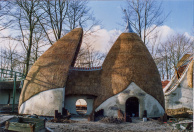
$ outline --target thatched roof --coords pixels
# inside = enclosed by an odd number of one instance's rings
[[[177,65],[178,68],[184,64],[185,62],[186,61],[190,59],[188,58],[190,58],[194,55],[192,54],[185,54],[179,61]]]
[[[193,60],[192,60],[189,66],[187,74],[187,82],[189,87],[192,88],[193,88],[193,72],[194,66],[193,68],[194,62]]]
[[[155,63],[153,59],[145,45],[137,34],[133,33],[122,33],[116,41],[109,52],[104,62],[102,67],[101,86],[102,94],[96,99],[94,103],[95,107],[99,106],[101,103],[110,97],[122,91],[127,88],[128,85],[132,82],[136,83],[141,89],[152,96],[164,107],[164,98],[161,81],[159,73]]]
[[[184,79],[185,78],[186,78],[188,86],[188,87],[193,88],[193,53],[189,54],[185,54],[178,63],[177,65],[178,69],[175,73],[173,77],[166,87],[165,87],[163,91],[165,96],[169,95],[177,89],[180,84]],[[184,87],[187,88],[187,84],[186,86],[184,82]],[[178,72],[178,76],[177,74]]]
[[[181,78],[181,75],[185,72],[187,72],[187,82],[189,87],[192,88],[193,88],[193,62],[194,64],[193,59],[193,53],[187,53],[189,54],[185,54],[178,63],[177,65],[178,69],[178,72]],[[186,69],[188,66],[188,71],[186,71]]]
[[[73,70],[69,72],[69,74],[66,86],[66,92],[65,90],[66,95],[88,95],[99,96],[101,93],[100,84],[101,70],[91,71],[75,71]]]
[[[60,39],[55,43],[41,56],[39,58],[34,64],[31,68],[24,82],[24,83],[20,97],[19,102],[19,107],[23,102],[27,100],[31,97],[43,91],[56,88],[60,88],[64,87],[66,82],[69,70],[69,67],[74,65],[76,56],[79,50],[80,45],[82,40],[83,31],[82,28],[76,28]]]
[[[122,33],[117,40],[109,52],[103,64],[101,71],[71,71],[68,78],[66,88],[66,95],[80,95],[78,94],[92,95],[96,96],[94,103],[94,110],[102,103],[107,99],[122,91],[127,88],[128,85],[132,82],[134,82],[141,88],[146,92],[156,98],[160,104],[164,107],[164,98],[161,81],[159,73],[155,64],[149,52],[138,35],[134,33]]]
[[[102,66],[102,70],[92,71],[83,71],[69,70],[70,66],[73,66],[75,62],[76,56],[79,50],[80,45],[82,36],[82,29],[75,29],[55,43],[52,47],[43,54],[31,68],[24,83],[24,85],[20,99],[19,105],[34,95],[42,91],[55,88],[60,88],[66,86],[65,95],[92,95],[96,97],[94,103],[94,110],[102,103],[107,99],[122,91],[127,88],[131,82],[135,83],[146,92],[151,95],[164,107],[164,97],[160,78],[159,73],[153,59],[150,54],[145,45],[137,34],[133,33],[122,33],[112,47],[107,56]]]

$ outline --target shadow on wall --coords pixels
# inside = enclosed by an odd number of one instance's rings
[[[48,70],[49,66],[54,65],[58,65],[56,64],[50,63],[44,66],[34,66],[32,67],[36,67],[36,71],[33,71],[33,74],[29,76],[27,76],[24,82],[24,85],[22,89],[23,89],[21,94],[20,97],[20,102],[23,101],[21,102],[27,101],[23,99],[25,99],[27,94],[26,92],[27,90],[32,92],[33,93],[37,93],[35,94],[33,95],[28,98],[28,99],[36,95],[37,94],[38,94],[38,92],[34,90],[37,90],[35,89],[28,85],[30,85],[30,84],[34,86],[32,87],[35,87],[34,84],[38,87],[40,87],[40,86],[46,89],[43,90],[47,90],[51,85],[53,88],[57,88],[60,86],[56,85],[55,86],[56,82],[55,84],[54,81],[55,78],[52,79],[53,80],[49,80],[49,79],[45,74],[44,76],[44,71],[41,72],[40,69],[43,68],[47,68]],[[47,80],[45,81],[43,81],[37,78],[37,74],[41,74],[41,78],[42,77]],[[56,73],[55,69],[52,73]],[[22,106],[21,105],[20,103],[18,107]],[[56,76],[56,80],[57,78]]]

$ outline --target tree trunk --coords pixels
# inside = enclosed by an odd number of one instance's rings
[[[27,51],[26,64],[25,76],[27,76],[27,75],[29,68],[30,59],[31,51],[32,44],[32,40],[33,34],[32,36],[33,32],[33,28],[30,28],[30,33],[28,46],[29,46]]]

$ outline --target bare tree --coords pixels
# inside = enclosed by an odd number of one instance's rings
[[[12,23],[13,22],[11,18],[10,20],[10,17],[7,16],[8,13],[10,9],[11,8],[10,3],[11,2],[3,0],[1,1],[0,2],[0,31],[1,31],[9,27]]]
[[[92,15],[90,12],[91,9],[87,6],[88,2],[89,1],[83,1],[71,0],[69,3],[69,5],[67,15],[67,23],[66,23],[69,29],[71,30],[75,28],[79,25],[79,21],[82,25],[85,24],[86,24],[86,22],[90,20],[94,20],[94,16],[93,18]],[[81,22],[80,20],[81,18]]]
[[[68,32],[77,27],[78,27],[79,23],[83,26],[86,26],[86,24],[89,28],[84,32],[88,35],[90,35],[86,32],[91,29],[91,28],[99,23],[93,16],[90,10],[91,10],[87,5],[88,1],[68,0],[53,0],[55,1],[46,0],[41,3],[41,7],[44,11],[45,12],[43,16],[39,20],[39,22],[43,29],[51,45],[56,41],[59,39]],[[89,27],[87,24],[87,23],[89,20],[91,24]],[[54,38],[54,39],[52,38],[53,36]]]
[[[66,0],[54,0],[52,1],[48,0],[44,0],[46,1],[42,1],[40,4],[41,9],[45,12],[43,16],[39,20],[39,22],[51,45],[56,41],[61,38],[62,32],[63,34],[66,29],[66,24],[65,20],[67,16],[68,4],[69,2]],[[54,40],[50,37],[53,35],[55,39]],[[52,30],[52,32],[48,31],[51,30]]]
[[[21,36],[18,36],[18,37],[20,40],[26,53],[26,60],[25,65],[26,63],[25,70],[25,75],[27,75],[29,69],[31,53],[32,48],[33,44],[33,39],[34,31],[37,25],[41,15],[44,13],[40,12],[40,6],[39,8],[40,1],[38,0],[32,0],[28,1],[24,0],[17,0],[12,3],[17,8],[18,12],[16,13],[12,13],[12,16],[14,16],[19,25],[20,33],[21,31]],[[14,9],[13,11],[15,11]]]
[[[1,54],[0,52],[1,61],[0,59],[1,64],[1,68],[3,69],[7,69],[13,71],[17,71],[22,72],[22,70],[21,66],[23,65],[22,61],[23,59],[19,52],[16,49],[16,48],[18,45],[19,44],[15,44],[14,46],[13,41],[9,41],[9,43],[5,46],[7,47],[1,48]],[[10,72],[11,77],[13,77],[13,76]]]
[[[162,16],[163,11],[162,8],[162,3],[159,3],[155,0],[126,0],[126,4],[127,12],[129,17],[129,21],[131,24],[131,25],[135,30],[142,40],[143,40],[144,44],[146,44],[146,40],[149,35],[159,26],[163,24],[168,15],[166,16]],[[125,16],[125,20],[127,19]]]
[[[190,38],[186,37],[185,34],[175,34],[177,35],[170,36],[167,41],[168,45],[169,43],[170,51],[170,58],[172,62],[172,65],[175,66],[176,66],[178,62],[181,58],[184,55],[189,52],[192,52],[192,48],[193,44],[194,41]]]
[[[48,43],[51,44],[61,38],[61,37],[72,29],[77,27],[79,22],[85,27],[88,20],[92,21],[92,23],[87,30],[88,30],[98,23],[92,16],[90,12],[90,8],[87,7],[87,1],[82,1],[56,0],[52,1],[46,0],[47,1],[32,0],[28,1],[24,0],[17,0],[8,2],[12,4],[8,14],[12,19],[15,22],[13,27],[17,35],[7,36],[6,38],[14,40],[20,42],[24,50],[23,51],[25,55],[21,61],[22,64],[25,63],[25,66],[22,67],[25,68],[25,74],[26,76],[30,67],[38,58],[42,53],[41,49]],[[93,32],[88,33],[88,35],[86,30],[84,35],[87,36]],[[20,34],[17,33],[20,32]]]
[[[5,50],[5,49],[1,47],[1,52],[0,53],[1,61],[0,59],[1,64],[1,68],[4,69],[8,69],[9,63],[9,61],[7,57],[7,50]]]
[[[162,78],[170,79],[172,75],[173,74],[178,62],[181,58],[183,56],[187,53],[192,52],[193,48],[192,46],[193,46],[194,41],[193,39],[186,36],[184,35],[186,34],[180,34],[176,33],[178,34],[173,35],[168,38],[166,42],[162,43],[161,42],[160,52],[160,56],[157,58],[160,58],[158,63],[158,67],[159,71],[162,71],[161,74],[163,76]]]
[[[41,7],[44,11],[45,13],[39,21],[39,22],[43,29],[51,45],[52,44],[59,39],[68,32],[75,28],[79,26],[83,26],[83,27],[87,26],[89,28],[85,28],[84,35],[84,39],[96,32],[91,30],[95,25],[99,24],[99,20],[98,22],[93,16],[91,12],[91,9],[87,6],[88,2],[89,1],[67,0],[57,0],[51,1],[47,0],[47,1],[42,2]],[[99,60],[98,55],[101,53],[97,53],[93,48],[92,43],[88,41],[84,41],[84,43],[85,47],[81,47],[78,57],[77,56],[76,66],[92,67],[93,66],[98,64],[97,60]],[[88,21],[90,21],[90,25],[88,25]],[[93,58],[96,57],[95,59]]]
[[[85,67],[89,68],[93,67],[97,67],[102,65],[103,61],[105,58],[105,54],[98,51],[95,51],[95,50],[92,44],[90,43],[85,43],[85,45],[83,48],[82,46],[79,52],[78,57],[77,56],[75,67]]]
[[[48,44],[46,39],[46,35],[45,35],[43,30],[41,30],[41,27],[36,26],[36,27],[34,31],[33,43],[32,48],[31,54],[32,64],[36,61],[45,50],[45,47],[49,45],[50,47],[50,44]]]

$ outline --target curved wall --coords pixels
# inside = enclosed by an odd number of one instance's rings
[[[99,111],[100,109],[104,109],[104,115],[107,116],[112,117],[110,116],[117,117],[118,117],[118,112],[116,112],[120,109],[124,114],[125,112],[125,106],[127,99],[131,97],[135,97],[138,98],[139,102],[139,117],[142,118],[143,116],[143,111],[146,110],[147,110],[147,116],[150,117],[158,117],[163,116],[164,112],[164,110],[162,106],[160,104],[155,98],[148,94],[139,87],[133,82],[126,88],[126,89],[114,96],[108,99],[99,106],[95,111]]]
[[[22,104],[19,109],[19,114],[32,114],[48,116],[54,116],[55,112],[55,110],[58,110],[60,113],[62,109],[63,96],[63,92],[64,88],[55,88],[57,89],[53,89],[41,92],[32,97],[23,103]]]

